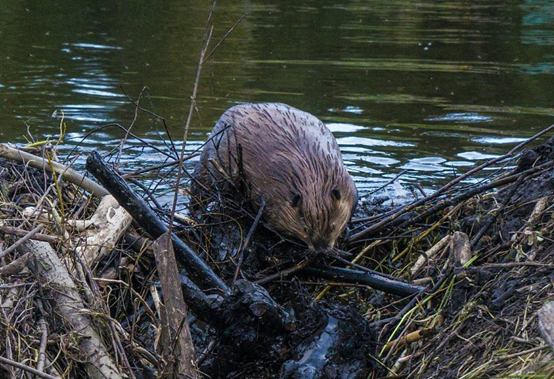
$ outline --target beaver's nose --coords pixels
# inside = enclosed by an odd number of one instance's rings
[[[311,243],[314,249],[314,251],[318,252],[323,251],[327,251],[331,249],[333,244],[332,243],[329,239],[324,236],[314,236],[311,241]]]

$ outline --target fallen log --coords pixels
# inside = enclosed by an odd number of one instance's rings
[[[71,325],[71,330],[79,333],[78,345],[88,374],[92,379],[123,379],[122,375],[103,344],[99,335],[92,327],[91,321],[86,314],[88,313],[72,278],[64,265],[50,245],[47,242],[28,240],[19,248],[23,254],[29,253],[33,255],[29,262],[29,267],[44,285],[53,289],[52,294],[55,304],[55,309],[68,325]]]

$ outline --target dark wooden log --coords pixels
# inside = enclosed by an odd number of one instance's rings
[[[409,296],[418,293],[424,289],[424,287],[414,286],[404,282],[389,279],[381,276],[366,272],[350,269],[326,266],[316,265],[315,266],[307,267],[302,270],[301,273],[312,276],[349,283],[363,284],[384,292],[401,296]]]
[[[140,226],[155,239],[159,238],[163,234],[168,232],[168,228],[156,214],[152,210],[145,201],[136,194],[129,186],[123,178],[119,175],[110,167],[104,163],[101,157],[96,151],[89,155],[86,165],[87,171],[89,171],[127,211]],[[194,251],[181,240],[172,234],[171,236],[178,261],[182,263],[190,277],[201,287],[205,289],[216,289],[223,293],[228,294],[231,292],[230,288],[207,266],[205,262],[198,257]]]

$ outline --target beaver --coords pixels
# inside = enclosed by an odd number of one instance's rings
[[[344,165],[337,141],[327,127],[313,115],[282,103],[238,104],[226,111],[217,122],[201,154],[200,160],[193,175],[192,195],[205,204],[206,199],[205,192],[206,188],[220,192],[239,191],[236,178],[240,177],[249,200],[258,208],[264,202],[263,216],[272,228],[285,235],[305,242],[310,251],[328,250],[333,247],[337,239],[345,228],[357,204],[358,194],[353,180]]]

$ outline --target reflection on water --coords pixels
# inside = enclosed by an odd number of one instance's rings
[[[554,120],[554,3],[543,0],[512,1],[490,0],[433,1],[385,0],[318,0],[294,2],[244,0],[219,4],[215,16],[214,41],[218,41],[242,14],[249,14],[205,65],[198,100],[199,117],[194,118],[187,150],[196,150],[223,110],[239,102],[282,101],[319,116],[337,137],[347,165],[362,193],[381,185],[406,169],[399,182],[434,187],[480,160],[496,157]],[[58,136],[59,120],[50,117],[59,108],[68,120],[67,151],[89,131],[108,122],[134,127],[132,131],[156,148],[130,141],[123,153],[125,159],[141,154],[141,160],[126,160],[125,171],[141,165],[159,163],[168,147],[161,122],[143,113],[133,124],[134,109],[126,95],[136,99],[142,88],[148,86],[139,104],[164,117],[175,140],[181,140],[209,2],[93,3],[80,0],[71,3],[13,0],[0,8],[0,141],[25,142],[26,126],[37,139]],[[85,149],[107,150],[116,147],[124,133],[116,127],[108,127],[90,136],[80,145]]]
[[[442,116],[432,117],[425,120],[428,121],[436,121],[440,122],[449,121],[456,123],[462,123],[460,124],[469,123],[476,123],[489,122],[493,121],[493,118],[477,114],[478,113],[452,113]]]

